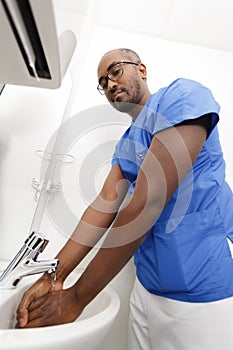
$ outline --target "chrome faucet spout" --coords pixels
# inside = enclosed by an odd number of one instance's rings
[[[22,278],[27,276],[41,273],[46,272],[51,273],[56,271],[59,261],[58,259],[47,260],[43,260],[39,261],[37,259],[39,254],[44,250],[48,243],[48,241],[41,235],[33,231],[25,241],[22,247],[6,268],[2,273],[0,277],[0,289],[14,289],[18,284]]]

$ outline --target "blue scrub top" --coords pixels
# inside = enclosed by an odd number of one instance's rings
[[[137,277],[145,288],[151,293],[162,296],[183,301],[200,302],[207,302],[233,296],[233,261],[227,241],[227,237],[233,241],[233,197],[232,192],[225,180],[225,165],[219,139],[217,127],[220,107],[214,98],[210,90],[196,81],[180,78],[171,83],[168,87],[160,89],[157,93],[152,95],[137,118],[126,131],[117,144],[111,164],[119,164],[125,177],[130,183],[129,193],[133,192],[140,167],[151,143],[154,134],[160,131],[184,121],[194,119],[206,114],[212,114],[211,128],[207,139],[199,155],[192,168],[180,185],[148,233],[146,238],[135,254],[135,261]]]

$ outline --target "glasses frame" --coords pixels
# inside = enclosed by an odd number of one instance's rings
[[[121,64],[130,64],[135,65],[137,66],[141,64],[139,63],[138,63],[130,61],[121,60],[111,65],[110,66],[107,71],[107,76],[100,78],[102,79],[106,79],[106,81],[110,80],[114,82],[116,82],[123,74],[123,67],[122,70],[122,74],[118,77],[115,79],[109,76],[109,71],[111,71],[116,65]],[[101,95],[105,95],[105,90],[108,88],[104,89],[100,83],[97,85],[97,89]]]

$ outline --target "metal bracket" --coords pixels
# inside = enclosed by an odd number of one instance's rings
[[[61,182],[57,181],[53,181],[49,180],[47,183],[44,179],[39,180],[38,178],[33,178],[32,183],[31,185],[36,192],[35,193],[35,201],[38,201],[40,193],[44,190],[53,198],[54,194],[62,190],[63,185]]]

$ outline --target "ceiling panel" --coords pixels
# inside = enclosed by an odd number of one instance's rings
[[[167,19],[165,26],[161,35],[170,39],[186,42],[203,46],[226,50],[233,51],[233,42],[232,38],[233,28],[233,0],[188,0],[175,0],[169,13]]]
[[[98,5],[98,11],[97,18],[98,24],[114,28],[118,28],[122,30],[137,32],[144,34],[157,34],[159,35],[164,26],[166,19],[172,0],[145,0],[141,1],[135,0],[117,0],[119,1],[111,0],[99,0]]]
[[[233,42],[232,38],[233,28],[233,0],[132,0],[54,0],[56,7],[63,10],[72,12],[72,14],[81,13],[92,13],[92,18],[96,20],[96,24],[111,28],[153,36],[160,38],[178,41],[233,52]],[[93,12],[96,12],[94,17]]]

